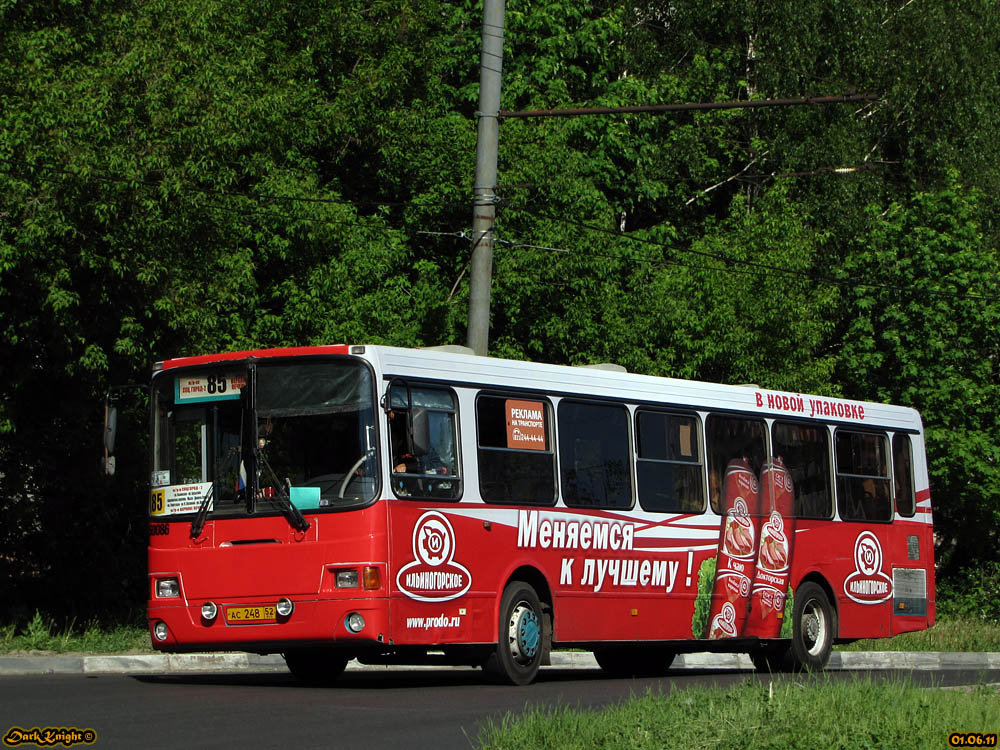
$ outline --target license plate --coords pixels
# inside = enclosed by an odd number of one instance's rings
[[[265,622],[276,622],[277,618],[275,606],[247,606],[245,607],[230,607],[226,609],[226,620],[227,624],[249,624]]]

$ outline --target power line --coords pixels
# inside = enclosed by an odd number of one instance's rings
[[[514,210],[539,218],[571,225],[584,230],[634,242],[659,247],[675,253],[687,253],[719,262],[724,266],[708,266],[685,263],[674,258],[643,258],[641,262],[670,264],[697,269],[743,274],[752,273],[764,274],[773,273],[801,278],[818,283],[846,288],[862,287],[902,293],[974,300],[995,300],[999,297],[993,296],[906,287],[854,279],[839,279],[814,272],[787,268],[772,264],[733,258],[722,254],[682,247],[651,239],[607,229],[576,220],[550,215],[524,208],[509,207]],[[588,251],[588,255],[624,260],[620,254],[615,255]]]
[[[963,293],[902,287],[853,279],[838,279],[808,271],[786,268],[772,264],[733,258],[722,254],[678,246],[588,224],[584,222],[515,206],[505,201],[500,201],[508,209],[543,219],[571,225],[589,232],[594,232],[637,243],[660,247],[675,253],[687,253],[718,262],[721,266],[688,263],[676,258],[625,258],[621,255],[588,250],[588,255],[618,260],[667,265],[741,275],[775,273],[803,278],[814,282],[843,287],[864,287],[916,294],[968,299],[989,300],[996,297]],[[298,202],[339,205],[350,207],[361,205],[400,206],[419,208],[445,207],[458,209],[464,207],[464,203],[413,203],[376,201],[356,203],[343,200],[222,191],[181,184],[183,192],[226,198],[237,198],[261,202],[283,203]],[[59,166],[0,157],[2,163],[77,177],[87,177],[104,181],[160,190],[162,183],[91,172],[84,175]],[[300,216],[262,208],[239,209],[214,202],[207,207],[248,217],[261,215],[278,219],[312,222],[326,220],[318,217]],[[805,171],[766,175],[742,175],[740,179],[794,177],[860,171],[869,165],[858,165],[851,167],[828,167]],[[534,249],[570,254],[575,251],[564,248],[499,240],[495,243],[511,249]],[[419,231],[420,235],[443,236],[472,241],[472,235],[464,231],[454,232]]]
[[[844,166],[824,166],[806,170],[783,172],[759,173],[744,174],[738,173],[732,177],[732,181],[753,184],[760,182],[781,179],[856,174],[864,172],[870,172],[876,168],[889,166],[893,163],[880,161]],[[681,184],[702,185],[706,183],[706,179],[689,176],[674,175],[669,177],[656,177],[644,176],[638,180],[602,180],[601,185],[609,187],[633,186],[637,182],[659,184]],[[554,187],[554,183],[521,182],[523,183],[499,184],[497,187],[498,191],[536,190]],[[888,176],[880,175],[880,179],[892,179]]]
[[[875,93],[857,94],[850,94],[795,98],[728,101],[610,107],[588,107],[510,111],[500,110],[500,119],[521,118],[578,116],[691,111],[702,111],[732,109],[781,107],[806,105],[819,106],[834,104],[878,101],[880,97]]]

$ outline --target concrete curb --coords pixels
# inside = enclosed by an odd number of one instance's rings
[[[179,654],[87,655],[30,655],[0,656],[0,676],[55,674],[167,674],[216,672],[284,672],[286,668],[280,655],[260,655],[238,652],[227,653]],[[944,652],[835,652],[831,656],[827,670],[899,669],[921,670],[974,669],[1000,669],[1000,652],[968,653]],[[753,666],[747,654],[692,653],[677,655],[671,669],[752,670]],[[598,665],[590,652],[554,652],[551,657],[551,669],[596,669]],[[362,665],[353,661],[348,664],[348,670],[380,671],[421,669],[413,666],[387,667]],[[441,667],[422,667],[426,669],[441,669]]]

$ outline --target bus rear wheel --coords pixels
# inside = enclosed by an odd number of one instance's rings
[[[514,685],[527,685],[534,681],[542,661],[545,643],[544,618],[541,603],[534,589],[528,583],[513,581],[506,587],[501,599],[497,649],[487,663],[487,669],[504,681]]]
[[[323,647],[291,649],[284,653],[283,657],[290,672],[300,682],[310,685],[326,685],[334,683],[344,671],[349,658],[348,654],[339,649]]]
[[[836,627],[836,620],[833,608],[823,588],[814,582],[805,582],[795,592],[793,612],[793,628],[791,650],[793,665],[797,670],[814,672],[822,670],[828,662],[832,648]]]
[[[594,650],[595,659],[602,670],[615,677],[652,677],[661,676],[666,673],[676,656],[672,650],[657,646],[612,645],[600,647]]]

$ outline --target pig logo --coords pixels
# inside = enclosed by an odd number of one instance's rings
[[[397,586],[402,593],[415,600],[437,602],[455,599],[465,594],[471,586],[471,576],[468,569],[453,560],[456,547],[456,535],[448,519],[440,512],[430,511],[422,515],[414,526],[412,540],[413,560],[400,569],[396,577]]]
[[[439,566],[449,558],[453,545],[453,532],[446,519],[428,518],[418,523],[415,532],[415,540],[417,544],[415,550],[415,555],[426,564],[433,567]]]
[[[844,592],[853,601],[860,604],[879,604],[889,599],[892,595],[892,580],[882,571],[883,553],[879,539],[870,531],[864,531],[856,538],[854,554],[855,571],[846,578],[844,584]]]

